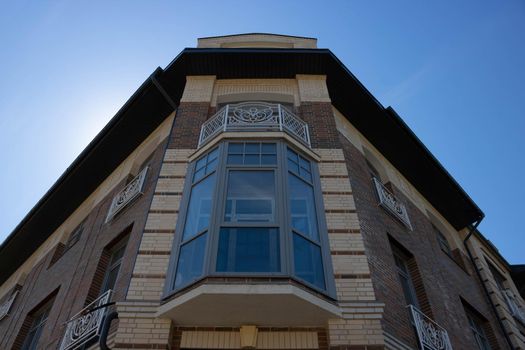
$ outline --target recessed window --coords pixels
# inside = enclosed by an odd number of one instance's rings
[[[393,247],[393,254],[397,272],[404,296],[407,305],[413,305],[419,308],[419,305],[415,291],[412,277],[410,273],[408,265],[409,257],[397,247]]]
[[[105,275],[103,284],[100,293],[101,296],[104,293],[109,290],[114,290],[114,289],[120,269],[125,251],[127,241],[127,237],[118,243],[112,248],[108,266]]]
[[[491,348],[488,341],[486,334],[485,335],[484,325],[486,321],[481,319],[480,317],[469,310],[467,310],[467,316],[470,328],[474,336],[477,346],[479,350],[490,350]]]
[[[449,244],[448,241],[445,236],[437,227],[432,224],[433,229],[439,244],[442,251],[444,251],[447,255],[452,256],[452,252]]]
[[[83,222],[77,226],[71,233],[65,246],[65,250],[69,249],[70,248],[79,241],[81,236],[83,232],[84,227],[84,223]]]
[[[32,312],[28,317],[30,317],[31,321],[27,335],[22,346],[22,350],[31,350],[38,349],[38,344],[43,330],[47,321],[49,313],[54,302],[54,298],[52,298],[43,305],[39,307],[36,311]]]
[[[282,142],[272,141],[229,141],[221,144],[215,149],[196,160],[190,167],[188,178],[193,179],[186,187],[181,210],[181,218],[176,229],[180,234],[176,236],[167,292],[175,291],[185,287],[205,276],[274,276],[291,277],[314,289],[330,295],[334,294],[333,282],[330,264],[326,228],[319,215],[324,212],[318,208],[321,196],[318,171],[315,163],[305,155]]]

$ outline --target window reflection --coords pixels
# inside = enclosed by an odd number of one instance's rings
[[[224,221],[229,222],[275,222],[275,179],[273,171],[229,171],[227,190],[226,204],[225,208]]]
[[[216,178],[216,174],[211,175],[194,186],[192,190],[187,213],[183,237],[183,241],[189,239],[208,227],[211,213],[212,198]]]
[[[217,263],[216,270],[220,272],[226,271],[235,272],[276,272],[280,271],[280,249],[278,229],[272,228],[222,228],[220,232]]]

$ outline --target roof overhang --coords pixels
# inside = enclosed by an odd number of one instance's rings
[[[178,104],[184,88],[186,75],[216,75],[218,79],[255,78],[294,78],[298,74],[326,75],[328,88],[333,105],[376,147],[458,231],[482,217],[482,212],[472,200],[393,110],[384,108],[343,64],[327,49],[222,49],[185,49],[163,70],[158,68],[153,74],[172,99]],[[174,110],[149,77],[108,124],[80,155],[0,246],[0,283],[4,282],[58,227],[143,140]]]

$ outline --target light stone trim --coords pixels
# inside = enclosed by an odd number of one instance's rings
[[[157,275],[166,273],[167,267],[169,260],[169,256],[165,255],[142,255],[138,254],[136,259],[135,266],[133,272],[135,274],[153,274]]]
[[[331,101],[326,83],[326,75],[296,75],[296,78],[299,90],[300,101],[303,102],[331,102]]]
[[[251,100],[274,100],[274,102],[288,103],[292,103],[297,107],[300,103],[298,86],[296,79],[225,79],[216,81],[215,86],[211,100],[211,106],[214,107],[219,103],[224,103],[237,102]]]
[[[319,346],[317,332],[304,332],[296,331],[286,332],[258,332],[256,347],[258,349],[317,349]],[[240,340],[240,333],[236,331],[183,331],[181,339],[181,348],[221,349],[238,349],[241,347]]]
[[[212,97],[216,76],[186,76],[186,84],[180,102],[210,102]]]
[[[147,232],[143,234],[141,243],[139,249],[145,251],[166,251],[171,250],[172,240],[173,242],[174,233],[156,232]]]
[[[150,213],[148,216],[145,228],[147,230],[174,230],[177,220],[179,214],[174,214],[170,213],[166,214]]]
[[[135,344],[147,344],[151,345],[156,344],[162,348],[170,346],[171,340],[171,333],[172,321],[169,319],[155,318],[154,313],[159,303],[137,302],[131,302],[127,301],[117,303],[117,310],[119,313],[119,319],[118,328],[115,337],[115,343],[124,344],[130,344],[130,349]]]
[[[185,179],[179,178],[172,179],[168,179],[164,178],[165,179],[158,179],[157,184],[155,191],[155,192],[160,193],[168,192],[171,193],[175,193],[182,192],[182,187],[183,189]]]
[[[340,303],[352,301],[365,301],[372,302],[376,300],[375,295],[373,288],[373,284],[370,278],[364,278],[360,279],[336,279],[335,283],[337,291],[337,296]]]
[[[364,242],[361,233],[329,233],[329,240],[331,251],[364,251]]]
[[[315,148],[314,150],[320,157],[322,162],[323,161],[345,161],[344,153],[342,149],[329,149]]]
[[[329,320],[329,342],[331,346],[344,345],[384,345],[384,339],[383,330],[380,321],[380,317],[376,318],[352,319],[347,319]]]
[[[310,48],[312,49],[317,48],[317,39],[274,34],[244,34],[240,35],[235,35],[199,38],[197,47],[200,48]]]
[[[161,168],[160,175],[161,176],[185,176],[187,171],[187,164],[183,163],[163,163]]]
[[[327,226],[329,230],[339,230],[352,229],[356,230],[360,229],[360,226],[357,214],[355,213],[330,213],[329,211],[326,215]]]
[[[346,176],[347,178],[342,180],[349,182],[347,169],[346,164],[342,163],[325,163],[321,162],[320,164],[319,162],[319,171],[321,176]]]
[[[164,157],[164,161],[184,161],[184,162],[188,161],[189,156],[194,152],[195,152],[195,149],[167,149]]]
[[[159,178],[151,204],[139,250],[148,253],[137,256],[133,272],[138,277],[132,277],[126,299],[135,300],[158,300],[162,297],[165,277],[156,277],[166,275],[169,263],[170,255],[164,253],[171,250],[176,225],[178,217],[178,212],[182,195],[165,194],[168,193],[182,193],[184,186],[185,178]],[[160,173],[161,176],[185,176],[187,169],[187,156],[195,151],[191,149],[168,149],[165,154]]]
[[[363,255],[332,255],[333,268],[335,274],[359,274],[357,275],[365,274],[365,275],[370,273],[367,257]]]
[[[351,192],[352,190],[350,183],[350,181],[346,178],[321,178],[321,188],[323,192]]]
[[[159,278],[139,278],[135,277],[131,279],[129,289],[127,295],[127,300],[139,301],[148,300],[158,300],[162,297],[162,293],[165,281],[165,277]]]
[[[178,211],[180,207],[180,203],[182,196],[180,195],[155,195],[152,201],[151,205],[150,210],[176,210]]]

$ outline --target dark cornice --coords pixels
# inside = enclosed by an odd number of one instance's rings
[[[187,75],[215,75],[219,79],[250,78],[293,78],[298,74],[321,74],[327,76],[327,83],[332,103],[417,189],[457,230],[475,222],[483,213],[450,175],[392,109],[385,109],[341,62],[328,49],[185,49],[163,70],[159,68],[154,72],[156,78],[175,102],[179,103]],[[0,246],[0,283],[4,282],[61,224],[103,181],[173,110],[149,78],[139,88],[107,125],[78,157]]]

